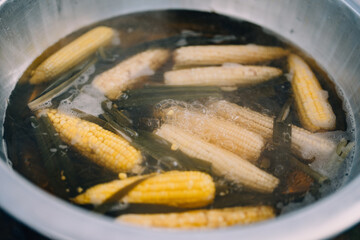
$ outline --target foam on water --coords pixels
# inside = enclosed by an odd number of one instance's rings
[[[59,110],[67,112],[72,112],[70,113],[74,114],[72,110],[70,109],[78,109],[84,112],[92,115],[97,116],[103,113],[103,111],[101,107],[101,102],[107,99],[106,98],[100,91],[95,88],[90,84],[82,87],[77,96],[71,101],[69,98],[67,99],[62,100],[58,108]]]
[[[72,109],[77,109],[92,115],[97,116],[103,113],[101,106],[101,102],[107,99],[101,92],[90,84],[86,84],[89,80],[91,76],[95,73],[95,65],[92,65],[80,76],[75,80],[74,85],[75,88],[68,92],[72,94],[68,98],[61,100],[58,109],[61,111],[69,113],[72,115],[78,115],[77,112],[72,111]]]

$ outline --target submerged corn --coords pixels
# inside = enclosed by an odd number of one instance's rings
[[[204,85],[227,86],[248,85],[260,83],[281,75],[282,71],[278,68],[263,66],[244,66],[238,65],[233,66],[229,66],[215,67],[206,67],[186,69],[176,70],[167,72],[164,74],[165,84],[168,85]]]
[[[81,154],[97,164],[107,168],[115,172],[139,172],[141,169],[140,165],[142,158],[141,153],[133,147],[130,144],[127,140],[93,123],[60,112],[56,110],[48,110],[47,114],[55,129],[57,131],[64,142],[73,147]]]
[[[148,75],[153,75],[155,70],[162,66],[169,57],[169,50],[165,49],[151,49],[135,55],[131,57],[120,63],[114,67],[102,73],[95,78],[93,82],[93,86],[94,86],[106,95],[109,99],[116,99],[120,96],[122,92],[130,87],[134,84],[145,79]]]
[[[188,130],[199,137],[217,146],[228,150],[244,158],[245,159],[253,162],[257,160],[265,146],[265,141],[259,134],[252,132],[229,121],[221,119],[211,115],[189,110],[178,106],[175,106],[162,110],[162,115],[166,122],[176,126],[182,129]]]
[[[295,54],[290,54],[288,60],[290,71],[293,75],[293,78],[291,82],[299,117],[302,124],[305,128],[311,131],[326,130],[334,130],[336,122],[336,117],[327,99],[327,95],[321,87],[316,77],[310,68],[305,62],[305,61]]]
[[[275,217],[274,208],[267,206],[253,206],[248,207],[237,207],[220,209],[202,210],[197,210],[178,213],[154,214],[129,214],[123,215],[117,218],[117,221],[127,223],[149,227],[172,228],[188,229],[205,228],[216,228],[230,226],[238,224],[248,224],[265,220]]]
[[[178,48],[174,53],[174,68],[181,68],[194,66],[213,65],[220,65],[224,63],[230,63],[250,64],[272,60],[280,58],[286,56],[288,53],[288,51],[282,48],[278,47],[271,47],[254,45],[233,45],[215,46],[211,45],[207,46],[190,46]]]
[[[279,182],[277,178],[261,170],[249,162],[235,154],[205,141],[195,135],[183,130],[180,128],[167,124],[163,124],[156,132],[157,135],[178,146],[179,150],[192,157],[207,161],[211,163],[214,171],[218,174],[223,176],[229,180],[254,190],[262,192],[271,192],[275,189]]]
[[[208,108],[217,115],[233,122],[251,131],[258,133],[266,139],[271,140],[273,132],[273,124],[274,118],[267,116],[244,107],[239,106],[236,104],[222,100],[210,104]],[[318,157],[328,157],[336,150],[336,144],[332,141],[321,136],[312,133],[306,130],[293,125],[292,126],[292,150],[301,157],[308,160],[313,160]]]
[[[159,204],[183,208],[189,208],[202,207],[208,205],[213,201],[215,194],[215,185],[211,177],[205,173],[194,171],[171,171],[157,175],[156,175],[145,180],[131,190],[121,201],[131,203]],[[120,180],[115,180],[111,182],[97,185],[89,189],[84,193],[73,199],[74,202],[80,204],[101,204],[114,193],[134,182],[144,176],[136,176]]]
[[[110,44],[113,39],[115,33],[114,30],[108,27],[101,26],[91,30],[81,36],[56,52],[39,65],[34,71],[30,80],[30,84],[37,84],[48,81],[52,80],[61,74],[69,70],[79,64],[87,58],[96,52],[99,48]]]

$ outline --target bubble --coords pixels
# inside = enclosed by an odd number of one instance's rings
[[[277,176],[282,176],[285,170],[284,166],[280,164],[276,166],[274,170],[274,174]]]
[[[38,126],[38,124],[36,124],[33,122],[31,122],[31,127],[33,128],[37,128]]]
[[[226,41],[236,40],[237,39],[236,36],[232,35],[216,35],[212,38],[211,42],[216,43],[220,43]]]
[[[181,38],[180,40],[176,42],[176,46],[182,47],[180,46],[186,46],[188,43],[186,39],[185,38]]]
[[[38,105],[38,107],[37,105],[35,109],[31,109],[34,111],[42,109],[46,109],[51,107],[52,105],[52,104],[51,100],[45,102],[41,104]]]
[[[51,148],[48,150],[52,153],[56,153],[57,151],[57,149],[55,148]]]
[[[181,35],[183,36],[187,36],[191,37],[192,35],[192,37],[201,36],[202,34],[203,33],[193,31],[191,30],[190,30],[185,29],[181,31]]]
[[[89,77],[88,75],[82,75],[76,79],[75,82],[76,85],[80,85],[84,84],[88,81]]]

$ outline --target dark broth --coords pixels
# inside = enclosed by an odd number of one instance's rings
[[[255,44],[269,46],[280,46],[291,50],[304,57],[310,63],[324,90],[328,91],[330,102],[337,118],[336,130],[347,131],[346,115],[342,107],[342,102],[335,90],[335,86],[323,70],[313,61],[295,47],[259,27],[251,23],[212,13],[180,10],[144,12],[121,16],[95,24],[79,30],[60,40],[37,58],[24,74],[11,95],[5,121],[5,139],[8,151],[8,155],[15,169],[29,180],[49,192],[58,195],[57,190],[52,187],[44,164],[47,160],[41,158],[40,151],[33,134],[33,128],[29,119],[33,114],[27,106],[28,102],[44,90],[48,85],[31,85],[25,82],[29,79],[29,73],[41,62],[57,50],[88,30],[97,26],[108,26],[120,32],[121,44],[110,53],[117,58],[113,63],[100,62],[96,63],[94,74],[90,74],[89,82],[98,74],[115,65],[123,59],[146,48],[146,42],[153,44],[162,44],[170,48],[177,48],[182,36],[193,36],[192,41],[182,42],[193,45],[210,44],[203,39],[218,39],[212,44]],[[314,197],[313,201],[326,194],[319,192],[319,186],[315,184],[311,186],[309,191],[292,194],[282,194],[283,189],[276,189],[274,193],[268,195],[249,192],[225,183],[220,179],[218,183],[218,193],[214,202],[209,208],[217,208],[246,205],[267,204],[277,207],[280,213],[282,207],[294,202],[301,202],[306,194]],[[250,87],[239,91],[237,95],[231,97],[231,101],[251,108],[257,111],[277,115],[291,93],[289,82],[285,81],[279,83],[276,79],[268,82],[266,87]],[[85,159],[69,147],[66,150],[71,160],[79,182],[79,186],[84,190],[99,183],[105,182],[118,178],[117,174],[100,167]],[[124,210],[116,213],[162,212],[175,211],[174,209],[154,206],[140,205],[131,205]],[[172,65],[170,61],[154,75],[149,78],[148,82],[162,83],[162,72],[169,70]],[[269,65],[278,67],[287,72],[286,59],[269,62]],[[133,110],[132,117],[139,123],[138,128],[149,129],[149,126],[142,125],[142,116]],[[300,126],[296,112],[292,107],[291,115],[292,123]],[[155,169],[151,167],[153,159],[146,157],[149,166],[148,173]],[[69,93],[64,93],[59,99],[69,98]],[[285,176],[279,180],[286,182]],[[163,41],[155,42],[160,39],[168,39]],[[150,115],[152,109],[147,109]]]

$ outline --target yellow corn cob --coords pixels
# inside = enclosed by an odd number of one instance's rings
[[[210,65],[218,65],[230,62],[235,63],[246,64],[250,64],[267,61],[283,57],[287,55],[288,51],[279,47],[271,47],[252,45],[236,45],[216,46],[211,45],[207,46],[191,46],[178,48],[174,53],[174,68],[181,68],[193,66]]]
[[[223,176],[229,180],[245,186],[254,190],[262,192],[272,192],[280,181],[275,177],[261,170],[249,162],[234,154],[226,150],[204,141],[198,137],[177,127],[167,124],[163,124],[156,132],[157,135],[176,145],[183,152],[189,156],[207,161],[211,163],[215,172]]]
[[[336,117],[327,99],[327,97],[314,74],[304,60],[297,56],[298,55],[290,54],[288,60],[290,71],[293,75],[293,78],[291,82],[293,92],[295,97],[295,101],[301,122],[305,128],[311,131],[326,130],[334,130],[336,122]]]
[[[164,73],[165,84],[170,85],[208,85],[225,86],[244,85],[255,84],[260,83],[281,75],[282,71],[278,68],[262,66],[242,66],[237,66],[209,67],[185,69],[171,71]]]
[[[60,74],[69,70],[96,52],[96,50],[111,43],[114,36],[114,30],[108,27],[101,26],[91,30],[78,38],[59,50],[48,58],[36,68],[36,69],[32,74],[30,81],[31,84],[38,84],[43,82],[52,80]]]
[[[80,153],[94,162],[99,165],[107,168],[115,172],[121,172],[126,171],[139,172],[141,169],[140,165],[142,157],[140,152],[130,145],[128,141],[121,137],[93,123],[83,120],[76,117],[67,115],[56,110],[49,110],[47,114],[55,129],[59,134],[63,141],[76,149]]]
[[[215,185],[211,177],[207,174],[195,171],[186,171],[182,172],[178,171],[172,171],[157,175],[156,175],[145,180],[130,191],[121,201],[131,203],[159,204],[184,208],[189,208],[202,207],[208,205],[213,201],[215,194]],[[116,192],[139,179],[143,176],[136,176],[134,177],[130,177],[123,180],[115,180],[111,182],[97,185],[89,189],[84,193],[73,199],[74,202],[80,204],[100,204]]]
[[[255,206],[253,207],[237,207],[220,209],[202,210],[196,210],[179,213],[155,214],[129,214],[123,215],[117,218],[117,221],[127,223],[149,227],[172,228],[190,229],[201,228],[217,228],[235,225],[236,224],[249,224],[269,219],[275,217],[274,210],[272,207],[266,206]]]
[[[213,103],[209,105],[209,109],[215,112],[215,114],[225,119],[230,120],[242,127],[259,134],[268,140],[272,140],[274,118],[262,114],[226,101],[222,100]],[[316,134],[314,134],[306,130],[293,125],[292,128],[292,148],[295,153],[305,159],[310,160],[315,160],[313,158],[329,156],[333,153],[336,148],[336,144],[332,141]]]
[[[120,96],[122,92],[135,83],[141,81],[150,75],[153,75],[155,70],[156,70],[162,65],[163,65],[168,58],[170,54],[168,50],[164,49],[151,49],[135,55],[120,63],[113,68],[102,73],[95,78],[93,82],[93,85],[106,95],[109,99],[116,99]]]
[[[244,158],[245,159],[253,162],[258,159],[265,145],[265,141],[260,135],[242,128],[231,122],[213,116],[192,111],[178,106],[174,106],[163,110],[161,114],[168,124],[170,123],[182,129],[190,130],[194,134],[206,141],[216,145],[217,146],[228,150]]]

